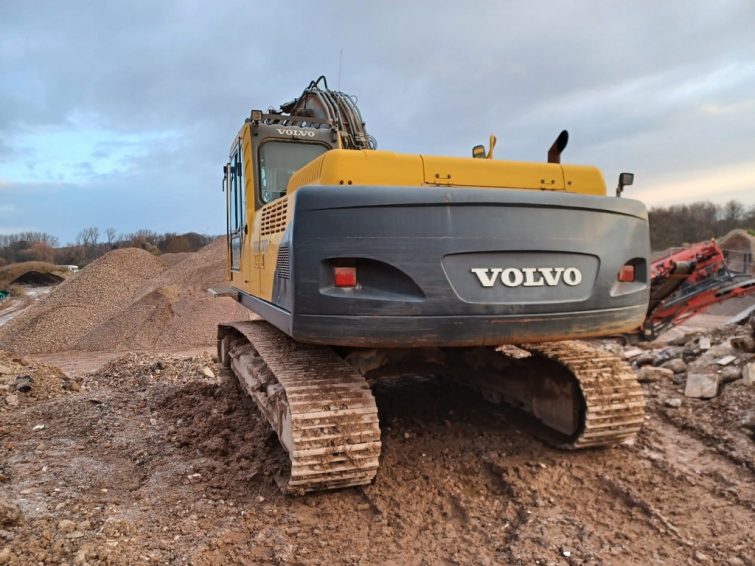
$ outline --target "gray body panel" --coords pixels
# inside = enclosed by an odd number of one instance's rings
[[[543,191],[398,187],[309,187],[297,190],[294,216],[284,236],[286,269],[277,269],[273,294],[275,306],[244,294],[241,301],[297,340],[335,345],[380,347],[397,346],[463,346],[552,340],[610,334],[638,328],[644,318],[648,299],[647,273],[649,246],[647,215],[643,204],[632,200]],[[334,265],[356,265],[360,286],[355,289],[336,288],[331,281]],[[631,260],[635,265],[639,280],[632,283],[618,283],[619,268]],[[478,276],[472,270],[488,270]]]

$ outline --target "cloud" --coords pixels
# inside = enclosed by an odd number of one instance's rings
[[[744,162],[742,163],[706,169],[689,171],[679,178],[670,178],[637,191],[636,195],[628,194],[633,198],[638,198],[651,205],[661,205],[698,200],[709,200],[720,202],[727,200],[736,199],[752,202],[752,192],[755,188],[755,162]]]
[[[637,173],[636,195],[689,195],[672,183],[696,181],[698,171],[725,171],[755,156],[755,42],[751,32],[755,3],[744,0],[712,4],[703,0],[623,3],[555,1],[544,10],[526,3],[452,2],[355,3],[342,0],[314,5],[303,0],[266,4],[235,0],[219,3],[166,1],[115,3],[6,2],[0,22],[0,179],[7,181],[2,196],[24,204],[19,213],[25,224],[37,223],[37,208],[28,202],[29,185],[43,186],[55,205],[67,213],[45,215],[46,230],[66,238],[88,224],[161,229],[222,231],[224,215],[216,194],[229,142],[251,108],[273,107],[299,94],[308,81],[325,72],[334,88],[339,82],[339,51],[343,51],[340,85],[357,96],[369,130],[386,150],[447,155],[470,155],[471,147],[497,133],[499,159],[541,160],[558,131],[566,127],[573,136],[564,161],[599,165],[611,184],[623,169]],[[739,191],[739,198],[752,203],[755,191]]]

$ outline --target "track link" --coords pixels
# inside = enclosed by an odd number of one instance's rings
[[[366,380],[327,347],[300,344],[264,321],[242,321],[219,326],[219,358],[225,367],[230,367],[275,430],[291,461],[290,475],[280,483],[283,492],[298,493],[369,484],[376,476],[381,445],[376,403]]]
[[[521,345],[521,348],[554,361],[567,368],[576,380],[578,388],[584,399],[584,412],[579,419],[581,426],[576,435],[560,447],[575,449],[611,445],[631,439],[640,429],[644,421],[645,407],[645,399],[643,391],[633,370],[624,362],[615,356],[581,342],[571,341]]]
[[[640,429],[644,421],[645,400],[643,391],[632,368],[612,354],[577,341],[555,342],[509,346],[478,353],[478,367],[471,374],[467,371],[456,377],[456,381],[480,391],[487,400],[496,403],[506,401],[534,415],[544,426],[541,437],[558,448],[573,449],[613,445],[631,439]]]

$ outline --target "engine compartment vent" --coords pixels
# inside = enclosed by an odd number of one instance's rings
[[[261,209],[261,235],[264,236],[282,232],[284,231],[287,224],[287,212],[288,198],[284,197],[274,201]]]

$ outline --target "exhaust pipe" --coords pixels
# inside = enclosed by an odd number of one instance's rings
[[[548,156],[548,163],[560,163],[561,154],[568,144],[569,135],[567,130],[562,130],[548,151],[547,158]]]

